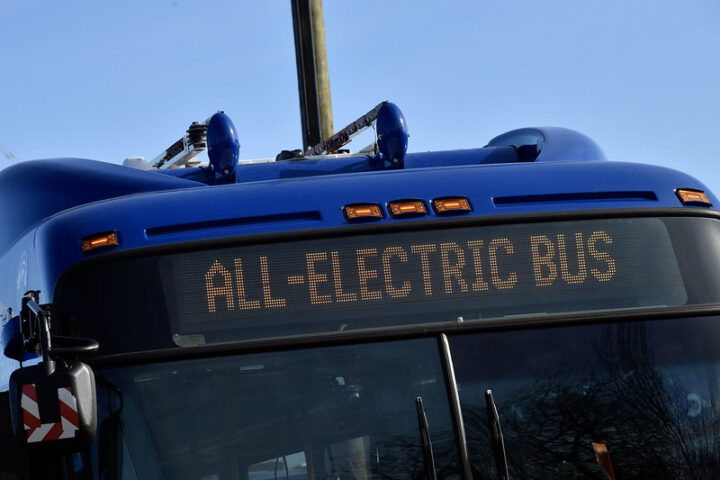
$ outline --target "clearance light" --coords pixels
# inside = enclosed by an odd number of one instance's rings
[[[687,205],[702,206],[711,207],[712,205],[708,197],[704,192],[700,190],[690,189],[677,189],[676,193],[680,200],[683,205]]]
[[[402,201],[393,201],[388,204],[390,214],[393,218],[397,218],[427,215],[427,210],[424,203],[419,200],[406,200]]]
[[[93,250],[108,247],[114,247],[119,245],[117,233],[113,231],[114,232],[108,232],[92,235],[84,238],[81,243],[83,252],[87,253]]]
[[[348,220],[353,221],[375,220],[383,218],[382,212],[378,204],[356,204],[354,205],[348,205],[344,207],[344,212]]]
[[[433,200],[433,206],[437,214],[442,215],[464,214],[472,211],[468,200],[463,197],[454,197],[450,198],[446,198]]]

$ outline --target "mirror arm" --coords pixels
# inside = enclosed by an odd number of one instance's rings
[[[91,353],[97,351],[99,348],[99,342],[93,339],[78,337],[56,336],[52,336],[52,339],[57,343],[70,346],[56,346],[51,349],[51,355],[59,355],[74,354]]]
[[[30,352],[37,351],[37,344],[39,335],[39,345],[46,371],[49,375],[54,371],[55,363],[53,357],[57,355],[91,353],[99,350],[99,343],[93,339],[77,337],[57,336],[52,336],[50,332],[50,322],[51,316],[50,311],[37,303],[37,296],[39,292],[29,291],[23,299],[23,310],[30,326],[28,334],[24,339],[26,350]],[[63,346],[53,348],[53,339]]]

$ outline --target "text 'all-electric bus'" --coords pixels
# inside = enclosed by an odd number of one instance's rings
[[[284,152],[267,162],[238,162],[238,142],[230,119],[221,112],[196,125],[152,165],[139,159],[127,160],[138,168],[74,159],[27,162],[0,171],[0,259],[2,431],[1,478],[256,480],[515,479],[720,479],[720,214],[712,208],[719,201],[696,179],[665,168],[607,160],[590,138],[558,127],[522,129],[500,135],[479,149],[408,154],[406,122],[395,105],[384,102],[337,135],[307,152]],[[354,154],[337,152],[348,136],[373,121],[377,129],[376,145]],[[191,156],[207,147],[210,164],[193,165]]]

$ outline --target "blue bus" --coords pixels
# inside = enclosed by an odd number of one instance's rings
[[[675,170],[608,159],[590,138],[563,128],[526,128],[499,135],[482,148],[409,154],[406,122],[396,105],[385,102],[328,140],[306,151],[286,151],[266,161],[238,161],[238,141],[231,121],[223,112],[191,127],[186,135],[152,163],[137,159],[118,165],[75,158],[21,162],[0,172],[0,230],[1,420],[0,478],[249,480],[515,479],[720,479],[720,217],[717,198],[698,180]],[[341,148],[358,129],[373,124],[377,142],[353,154]],[[198,165],[192,155],[207,148],[210,163]]]

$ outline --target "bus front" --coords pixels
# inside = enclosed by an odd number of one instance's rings
[[[87,360],[96,374],[99,431],[92,447],[62,467],[86,478],[269,479],[501,479],[505,468],[514,479],[620,478],[718,478],[720,436],[720,317],[720,216],[711,206],[718,201],[694,178],[655,167],[602,161],[524,162],[509,164],[451,164],[468,152],[434,154],[441,165],[413,168],[410,154],[405,169],[273,179],[122,197],[69,210],[45,222],[36,236],[60,274],[53,293],[53,333],[97,339],[102,350]],[[118,244],[58,261],[55,252],[98,232],[116,232]]]

